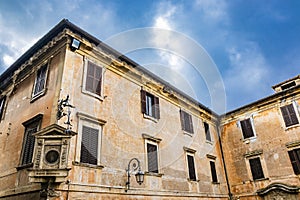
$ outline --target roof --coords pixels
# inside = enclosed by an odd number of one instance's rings
[[[0,75],[0,89],[4,88],[10,81],[15,71],[25,62],[33,56],[36,52],[50,41],[54,37],[64,30],[65,28],[69,29],[73,32],[82,36],[97,46],[100,46],[102,50],[106,51],[114,55],[119,59],[131,65],[136,69],[139,70],[150,77],[166,86],[172,90],[190,101],[195,104],[200,108],[213,115],[218,116],[218,115],[207,107],[200,103],[196,100],[178,89],[159,77],[138,64],[129,58],[114,49],[98,39],[72,23],[68,19],[63,19],[53,28],[45,35],[40,39],[28,50],[20,57],[5,71]]]

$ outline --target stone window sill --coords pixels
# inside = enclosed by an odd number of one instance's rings
[[[72,163],[74,166],[87,167],[91,168],[100,169],[104,168],[104,165],[100,164],[101,165],[95,165],[86,163],[82,163],[74,161]]]

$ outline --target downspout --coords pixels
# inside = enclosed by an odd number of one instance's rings
[[[224,156],[223,148],[221,139],[220,128],[220,118],[219,116],[217,123],[217,130],[219,142],[221,154],[223,164],[224,168],[225,175],[227,187],[228,189],[229,200],[233,200],[233,197],[231,192],[230,185],[229,183],[227,170]]]

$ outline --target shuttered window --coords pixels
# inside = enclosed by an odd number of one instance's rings
[[[213,183],[217,183],[218,182],[216,170],[215,163],[216,162],[210,161],[210,165],[211,171],[212,181]]]
[[[4,114],[4,110],[6,98],[5,96],[1,98],[0,101],[0,122],[2,118],[2,117]]]
[[[298,174],[296,175],[300,174],[300,149],[295,149],[293,150],[288,152],[292,166],[295,174]]]
[[[187,131],[185,132],[193,133],[193,127],[192,116],[184,111],[182,110],[180,110],[180,115],[182,130]]]
[[[206,140],[208,141],[212,141],[211,138],[210,129],[209,128],[209,124],[205,122],[204,121],[204,125]]]
[[[81,147],[80,162],[85,163],[96,165],[97,165],[98,157],[98,144],[99,130],[97,129],[86,126],[82,126],[82,134]]]
[[[43,65],[37,72],[34,88],[33,95],[34,96],[35,96],[41,93],[45,90],[47,73],[47,64]]]
[[[249,159],[249,162],[252,175],[254,181],[255,180],[256,180],[264,178],[264,175],[263,170],[261,164],[260,158],[258,156],[257,158]]]
[[[38,131],[40,126],[42,115],[37,115],[36,117],[32,119],[27,122],[23,123],[24,127],[25,125],[25,130],[23,142],[22,157],[21,161],[21,165],[24,165],[32,163],[33,154],[35,142],[35,137],[32,135]]]
[[[88,60],[87,67],[86,80],[85,87],[86,91],[88,91],[92,93],[96,94],[100,96],[101,94],[102,75],[102,67],[99,66],[89,61]]]
[[[291,104],[281,107],[281,110],[282,114],[286,127],[288,127],[299,123],[295,110],[293,104]]]
[[[152,117],[156,119],[160,119],[159,99],[159,98],[143,90],[141,90],[141,107],[142,113],[148,116]]]
[[[252,126],[250,118],[240,121],[242,131],[243,135],[243,137],[244,139],[249,138],[254,136],[254,132]]]
[[[157,145],[152,145],[154,144],[147,143],[147,152],[148,166],[148,170],[149,172],[158,173],[158,158]]]
[[[189,175],[189,179],[195,181],[196,181],[196,174],[195,170],[194,157],[191,155],[187,155],[188,167]]]

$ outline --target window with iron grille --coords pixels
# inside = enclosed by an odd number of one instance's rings
[[[32,163],[33,153],[34,152],[35,138],[33,135],[35,133],[39,130],[42,118],[42,115],[38,115],[32,119],[28,121],[23,123],[25,130],[23,142],[22,157],[21,161],[21,165],[24,165]]]
[[[182,130],[183,130],[189,133],[193,133],[193,127],[192,116],[186,112],[182,110],[180,110],[180,115]]]
[[[6,99],[6,96],[5,96],[1,98],[0,99],[0,122],[1,120],[4,115],[4,111]]]
[[[281,107],[281,110],[282,114],[285,124],[286,128],[287,127],[294,125],[299,124],[299,123],[296,112],[294,108],[293,104],[291,104]]]
[[[289,151],[288,152],[292,166],[295,174],[298,174],[296,175],[300,174],[300,148],[296,149]]]
[[[147,144],[147,158],[148,168],[148,172],[158,173],[158,146],[154,144],[148,143]]]
[[[34,97],[44,94],[46,86],[47,72],[48,64],[45,64],[37,70],[35,82],[33,92],[33,97]]]
[[[148,116],[152,117],[156,119],[160,119],[159,99],[159,98],[143,90],[141,90],[141,107],[142,113]]]
[[[261,158],[257,157],[255,158],[249,159],[250,169],[252,174],[253,180],[263,179],[264,177],[264,175],[260,159]]]
[[[210,161],[210,165],[211,171],[212,181],[213,183],[217,183],[218,181],[216,170],[215,163],[214,161]]]
[[[85,86],[85,90],[94,94],[101,96],[102,78],[102,67],[99,66],[89,61],[87,61],[86,71]]]
[[[252,126],[251,119],[249,118],[241,121],[240,122],[243,135],[244,140],[245,139],[249,138],[254,137],[254,131]]]
[[[197,181],[196,180],[196,173],[195,169],[194,156],[190,154],[187,154],[187,160],[188,168],[189,176],[189,180]]]
[[[90,164],[97,165],[98,161],[98,157],[99,133],[99,129],[94,128],[83,125],[82,128],[81,148],[80,158],[80,162]]]
[[[204,122],[204,126],[205,132],[206,140],[211,142],[212,141],[210,132],[209,125],[208,123]]]

